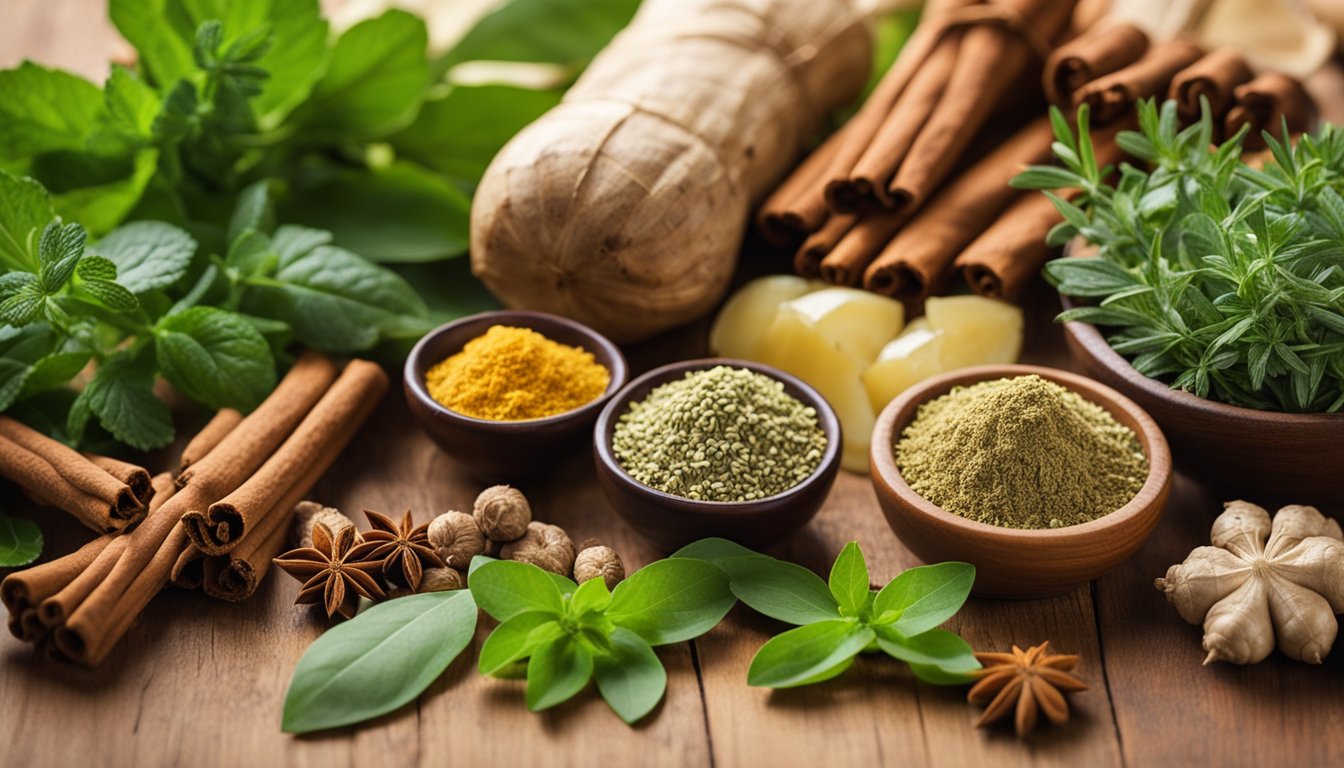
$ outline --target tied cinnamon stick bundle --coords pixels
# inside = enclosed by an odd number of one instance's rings
[[[864,286],[870,290],[900,299],[916,306],[933,291],[941,287],[951,273],[953,261],[961,249],[990,224],[1019,193],[1008,185],[1012,178],[1028,165],[1048,160],[1053,134],[1049,119],[1042,117],[1032,122],[968,169],[947,186],[890,241],[864,273]]]
[[[0,415],[0,476],[15,482],[36,502],[61,509],[99,533],[122,530],[143,518],[147,509],[130,486],[73,449],[24,425],[8,416]]]
[[[1088,104],[1093,123],[1098,125],[1112,122],[1132,110],[1137,100],[1165,93],[1174,76],[1200,59],[1203,53],[1199,46],[1187,40],[1177,39],[1161,44],[1151,49],[1139,60],[1114,72],[1091,81],[1077,90],[1072,98],[1075,105]]]
[[[1203,57],[1174,76],[1167,97],[1176,100],[1178,116],[1185,122],[1191,122],[1199,119],[1201,114],[1201,97],[1207,99],[1216,125],[1221,125],[1224,117],[1233,104],[1235,88],[1252,79],[1253,74],[1247,62],[1234,48],[1221,48]]]
[[[1266,131],[1278,138],[1285,120],[1290,136],[1309,129],[1315,112],[1314,102],[1298,80],[1280,73],[1267,73],[1234,88],[1235,105],[1230,109],[1225,120],[1225,131],[1229,137],[1247,125],[1251,126],[1243,143],[1247,149],[1256,150],[1266,147],[1261,131]]]
[[[1086,84],[1100,77],[1114,72],[1139,60],[1149,48],[1148,35],[1135,25],[1128,23],[1117,23],[1095,31],[1090,31],[1056,49],[1045,61],[1042,83],[1048,102],[1062,108],[1073,108],[1074,93]]]
[[[954,264],[974,292],[990,298],[1014,301],[1022,295],[1030,281],[1039,273],[1053,250],[1046,242],[1047,234],[1064,219],[1047,196],[1033,191],[1021,195],[969,244],[957,257]],[[1131,129],[1136,124],[1130,119],[1093,134],[1094,153],[1099,167],[1117,164],[1125,155],[1116,142],[1116,137],[1122,129]],[[1068,190],[1059,194],[1070,200],[1078,194],[1078,190]]]

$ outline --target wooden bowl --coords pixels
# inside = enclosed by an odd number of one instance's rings
[[[715,358],[678,362],[641,375],[608,402],[599,417],[593,435],[599,485],[615,510],[631,527],[668,553],[704,537],[724,537],[761,551],[806,525],[820,509],[838,473],[842,441],[840,426],[834,411],[821,395],[800,380],[769,366],[741,360]],[[748,369],[782,382],[787,393],[815,410],[828,444],[817,469],[799,484],[782,493],[762,499],[745,502],[719,502],[691,500],[646,486],[627,474],[613,454],[612,443],[616,424],[632,402],[643,400],[654,387],[683,377],[687,373],[721,365]]]
[[[621,351],[602,335],[574,321],[545,313],[503,310],[477,314],[448,323],[425,335],[413,348],[404,366],[404,391],[410,410],[425,431],[440,447],[480,479],[492,482],[506,482],[513,478],[539,473],[557,465],[563,458],[585,449],[592,425],[608,399],[625,385],[629,372]],[[461,350],[469,340],[479,337],[494,325],[529,328],[557,342],[585,349],[610,372],[611,381],[602,396],[573,410],[545,418],[520,421],[496,421],[473,418],[442,406],[430,396],[425,384],[425,375],[432,366]]]
[[[1219,490],[1227,498],[1243,497],[1261,504],[1300,503],[1332,508],[1344,507],[1344,414],[1297,414],[1249,409],[1202,398],[1141,374],[1110,345],[1094,325],[1072,321],[1065,324],[1066,341],[1074,367],[1121,392],[1149,412],[1167,434],[1178,469]],[[1075,305],[1066,298],[1063,302],[1066,309]],[[1210,509],[1210,519],[1221,510]]]
[[[977,569],[974,593],[986,597],[1035,598],[1065,593],[1113,568],[1134,553],[1158,523],[1171,487],[1171,459],[1165,439],[1154,421],[1137,405],[1115,391],[1092,380],[1057,369],[1022,365],[996,365],[962,369],[916,384],[888,405],[877,418],[871,445],[871,473],[878,500],[891,528],[913,553],[927,563],[955,560],[972,563]],[[894,442],[914,418],[919,406],[956,388],[984,381],[1033,374],[1066,387],[1107,410],[1115,419],[1135,432],[1150,465],[1149,477],[1135,497],[1126,506],[1090,522],[1063,528],[1035,530],[1006,528],[980,523],[943,510],[913,491],[896,468]]]

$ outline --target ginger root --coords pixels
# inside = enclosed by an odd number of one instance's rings
[[[1197,547],[1183,563],[1173,566],[1154,583],[1187,622],[1204,625],[1203,647],[1208,653],[1204,664],[1219,660],[1237,664],[1255,664],[1268,656],[1276,645],[1287,657],[1318,665],[1329,652],[1339,629],[1335,614],[1344,612],[1344,538],[1339,523],[1322,515],[1315,507],[1294,505],[1281,508],[1272,519],[1266,509],[1241,500],[1226,503],[1224,512],[1213,523],[1210,547]]]

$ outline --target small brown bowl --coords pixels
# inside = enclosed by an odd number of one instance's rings
[[[1109,344],[1095,325],[1071,321],[1065,324],[1066,341],[1074,366],[1132,399],[1151,414],[1168,435],[1177,466],[1199,480],[1220,490],[1226,498],[1245,497],[1263,504],[1300,503],[1329,508],[1344,508],[1344,414],[1299,414],[1249,409],[1202,398],[1141,374]],[[1075,304],[1064,298],[1066,310]],[[1210,520],[1219,511],[1209,510]]]
[[[1056,369],[1022,365],[995,365],[961,369],[926,381],[907,390],[886,407],[878,417],[871,444],[871,475],[880,505],[893,531],[916,556],[929,563],[953,560],[968,562],[976,567],[975,594],[988,597],[1033,598],[1062,594],[1106,572],[1133,554],[1152,531],[1160,517],[1171,487],[1171,460],[1166,441],[1154,421],[1134,403],[1113,390],[1087,378]],[[1135,497],[1123,507],[1091,522],[1057,529],[1017,529],[988,525],[947,512],[919,495],[907,485],[895,463],[894,444],[913,419],[919,406],[956,388],[984,381],[1031,374],[1062,385],[1103,408],[1136,434],[1150,465],[1149,477]]]
[[[551,469],[563,458],[583,450],[592,425],[608,399],[626,384],[629,369],[620,350],[605,337],[577,322],[545,313],[503,310],[477,314],[448,323],[425,335],[410,352],[404,367],[404,391],[410,410],[429,436],[445,451],[477,477],[489,481],[505,481]],[[557,342],[582,348],[594,355],[595,360],[609,370],[611,381],[602,396],[576,409],[550,417],[520,421],[496,421],[473,418],[444,407],[431,397],[425,385],[425,375],[432,366],[463,349],[466,343],[497,325],[529,328]]]
[[[833,409],[819,393],[800,380],[777,369],[750,361],[711,358],[674,363],[651,371],[634,380],[605,406],[593,431],[598,483],[612,506],[630,526],[668,553],[690,542],[707,537],[723,537],[756,549],[765,549],[806,525],[821,508],[838,473],[842,440],[840,425]],[[786,393],[814,409],[828,444],[817,469],[799,484],[782,493],[762,499],[745,502],[719,502],[692,500],[654,489],[635,480],[621,467],[611,447],[617,422],[633,402],[643,400],[654,387],[683,377],[687,373],[721,365],[748,369],[782,382]]]

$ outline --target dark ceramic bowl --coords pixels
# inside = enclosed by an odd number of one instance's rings
[[[667,365],[642,375],[609,401],[599,417],[593,435],[599,485],[614,508],[629,525],[659,547],[670,552],[690,542],[707,537],[723,537],[756,549],[765,549],[806,525],[820,509],[838,473],[842,439],[839,422],[832,408],[817,391],[796,378],[774,368],[757,363],[731,359],[701,359]],[[688,372],[708,369],[720,365],[749,369],[782,382],[787,393],[816,411],[819,423],[827,438],[827,447],[816,470],[798,485],[778,495],[747,502],[696,501],[657,490],[635,480],[622,468],[611,449],[615,426],[632,402],[643,400],[654,387],[683,377]]]
[[[1065,593],[1116,566],[1137,550],[1159,521],[1172,484],[1171,459],[1165,439],[1154,421],[1136,404],[1111,389],[1089,379],[1057,369],[1020,365],[996,365],[961,369],[917,384],[892,401],[878,417],[871,444],[871,473],[878,500],[891,528],[910,551],[927,563],[957,560],[976,566],[975,594],[988,597],[1033,598]],[[1091,522],[1057,529],[1029,530],[986,525],[943,510],[911,489],[896,466],[893,447],[898,437],[913,419],[919,406],[955,388],[988,380],[1033,374],[1062,385],[1103,408],[1136,434],[1150,465],[1149,478],[1127,505]]]
[[[410,410],[422,427],[441,448],[480,479],[501,482],[553,468],[561,458],[584,450],[594,421],[610,397],[624,386],[629,374],[622,352],[602,335],[574,321],[545,313],[505,310],[477,314],[446,324],[424,336],[413,348],[404,367],[404,390]],[[530,328],[559,343],[583,348],[610,372],[611,381],[602,396],[578,408],[550,417],[520,421],[495,421],[472,418],[442,406],[430,396],[425,384],[426,371],[442,360],[462,350],[467,342],[482,335],[494,325]]]
[[[1243,497],[1261,504],[1301,503],[1330,508],[1344,508],[1344,414],[1297,414],[1249,409],[1217,402],[1169,387],[1166,383],[1144,376],[1110,346],[1099,330],[1091,324],[1072,322],[1065,324],[1066,341],[1074,367],[1126,395],[1150,413],[1167,433],[1177,468],[1230,498]],[[1221,510],[1209,509],[1210,519]],[[1074,305],[1064,298],[1065,309]]]

